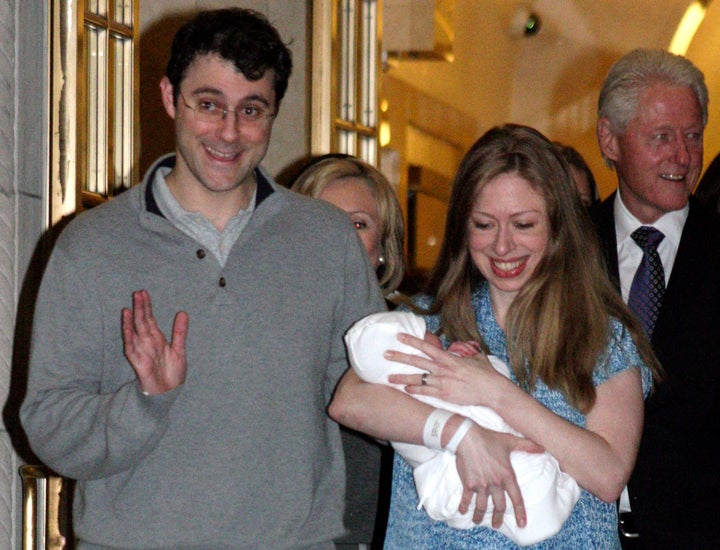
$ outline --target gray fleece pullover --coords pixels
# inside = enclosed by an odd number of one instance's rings
[[[171,156],[157,162],[141,184],[112,201],[79,216],[61,233],[46,269],[36,306],[27,397],[20,414],[34,451],[50,468],[77,481],[73,513],[75,531],[87,548],[332,548],[331,541],[342,533],[344,464],[338,426],[326,416],[326,407],[338,379],[347,367],[342,335],[355,320],[385,307],[375,277],[353,228],[344,214],[324,203],[297,195],[279,186],[260,170],[256,210],[223,265],[158,213],[148,184],[157,165],[175,162]],[[120,309],[131,306],[131,292],[147,288],[160,329],[169,338],[174,316],[181,309],[189,314],[186,382],[180,387],[159,397],[141,394],[132,368],[123,355]]]

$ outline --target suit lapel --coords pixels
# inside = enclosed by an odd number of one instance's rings
[[[615,193],[614,193],[600,204],[596,212],[593,216],[597,225],[599,234],[605,257],[607,271],[610,278],[616,289],[620,292],[619,270],[618,266],[617,245],[614,215],[614,209]]]
[[[652,339],[654,343],[662,341],[666,334],[671,334],[675,328],[671,319],[677,321],[680,312],[686,312],[688,308],[688,297],[701,295],[705,274],[704,268],[699,267],[707,265],[705,242],[708,236],[703,234],[703,226],[697,206],[691,200],[689,214],[683,229],[678,249],[656,324]]]

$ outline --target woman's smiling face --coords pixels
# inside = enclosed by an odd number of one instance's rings
[[[473,261],[490,285],[491,298],[500,298],[508,305],[529,279],[546,253],[550,232],[546,201],[527,181],[516,173],[504,173],[486,183],[476,197],[468,223],[468,236],[469,250]]]

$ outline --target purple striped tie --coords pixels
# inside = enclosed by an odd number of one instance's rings
[[[631,234],[632,239],[643,249],[643,256],[632,282],[629,297],[628,304],[640,319],[648,337],[652,335],[662,301],[665,289],[665,278],[662,263],[656,248],[664,237],[663,233],[652,227],[642,226]]]

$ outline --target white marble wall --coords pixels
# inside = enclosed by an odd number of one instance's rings
[[[14,160],[15,148],[15,65],[16,61],[15,42],[15,1],[0,1],[0,401],[5,404],[9,392],[15,310],[16,205],[15,166]],[[0,548],[12,548],[15,533],[13,517],[16,490],[17,462],[7,429],[4,424],[0,433]]]
[[[21,296],[32,295],[34,273],[28,271],[31,260],[45,228],[44,192],[46,181],[46,157],[47,85],[46,56],[47,46],[46,0],[0,0],[0,402],[3,408],[3,421],[0,425],[0,549],[21,548],[21,484],[17,469],[23,460],[16,450],[24,448],[17,421],[17,407],[24,390],[24,362],[22,350],[27,339],[26,322],[16,323],[17,319],[29,317],[28,306],[17,307]]]

